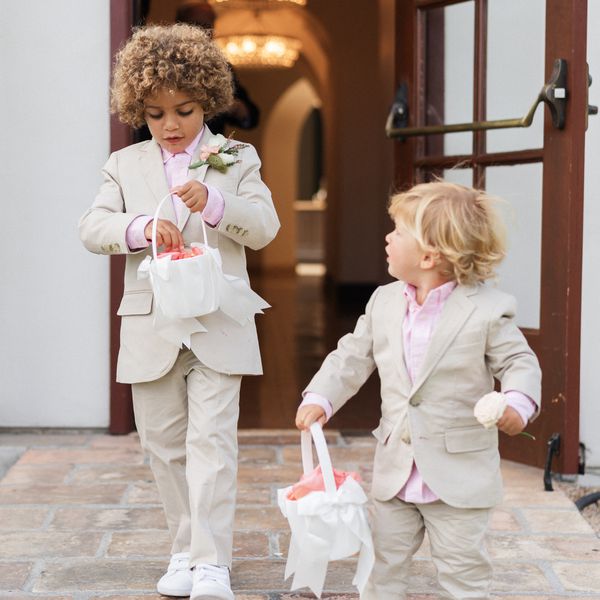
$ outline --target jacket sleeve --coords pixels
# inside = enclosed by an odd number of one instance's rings
[[[79,221],[79,231],[80,237],[86,249],[97,254],[127,254],[132,253],[126,242],[126,234],[128,226],[138,215],[125,212],[125,207],[118,174],[118,160],[117,153],[112,153],[102,171],[104,180],[92,205],[84,214]]]
[[[486,350],[486,359],[492,373],[501,383],[501,391],[515,390],[527,395],[535,402],[537,409],[532,419],[539,414],[541,399],[541,372],[538,360],[515,322],[516,300],[507,294],[503,294],[501,300],[494,307],[488,326]]]
[[[260,177],[260,169],[261,163],[256,151],[251,145],[241,151],[240,175],[236,192],[221,191],[224,201],[224,210],[223,217],[218,226],[219,233],[228,237],[240,244],[255,250],[263,248],[275,237],[280,225],[269,190]]]
[[[373,354],[372,313],[379,287],[371,297],[363,315],[358,319],[354,331],[342,337],[339,341],[336,349],[326,357],[320,369],[314,376],[304,391],[316,393],[325,397],[332,405],[335,414],[360,388],[367,380],[376,367]]]

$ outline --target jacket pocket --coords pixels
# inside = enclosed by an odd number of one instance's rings
[[[445,444],[447,452],[452,453],[475,452],[491,448],[497,445],[497,432],[495,429],[489,431],[482,427],[469,428],[452,429],[445,432]]]
[[[153,293],[147,289],[142,291],[138,291],[126,292],[123,297],[116,314],[120,316],[143,315],[151,314],[150,313],[152,309]]]
[[[386,444],[388,440],[394,426],[394,423],[383,417],[382,417],[378,426],[375,430],[372,431],[373,436],[382,444]]]

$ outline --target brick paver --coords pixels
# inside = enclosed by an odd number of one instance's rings
[[[136,434],[119,437],[96,433],[8,434],[0,434],[0,445],[26,448],[24,452],[0,482],[0,600],[159,600],[154,585],[169,560],[169,539],[152,476],[140,450]],[[493,513],[488,545],[495,569],[493,597],[504,600],[554,600],[577,597],[600,600],[600,541],[563,492],[543,492],[541,470],[503,461],[506,490],[504,501]],[[237,600],[294,600],[314,598],[306,589],[292,594],[283,578],[290,532],[276,505],[276,489],[294,482],[300,474],[299,434],[291,430],[240,431],[240,457],[238,507],[235,520],[233,584]],[[335,467],[359,472],[368,486],[374,442],[370,437],[346,437],[330,430],[327,435]],[[410,582],[411,600],[433,600],[439,596],[427,538],[415,558]],[[358,596],[351,583],[355,563],[352,559],[331,563],[323,596],[328,600],[356,600]]]

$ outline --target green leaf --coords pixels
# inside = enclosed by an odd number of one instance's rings
[[[198,161],[198,162],[191,164],[190,164],[188,168],[191,169],[195,169],[203,166],[208,163],[206,162],[208,161]]]
[[[211,154],[207,160],[208,164],[220,172],[225,173],[227,169],[227,165],[223,161],[219,155],[215,154]]]

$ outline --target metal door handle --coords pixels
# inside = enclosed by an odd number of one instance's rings
[[[440,134],[459,132],[509,128],[529,127],[532,123],[538,105],[543,102],[549,107],[555,129],[564,129],[567,97],[566,83],[567,79],[567,61],[563,59],[555,59],[554,68],[550,79],[542,88],[527,114],[521,118],[508,119],[455,124],[408,127],[409,112],[408,101],[408,87],[404,82],[397,89],[395,100],[387,119],[385,129],[387,137],[401,139],[412,136]],[[590,112],[589,114],[596,114],[597,107],[588,107],[591,111],[595,108],[596,112]]]

